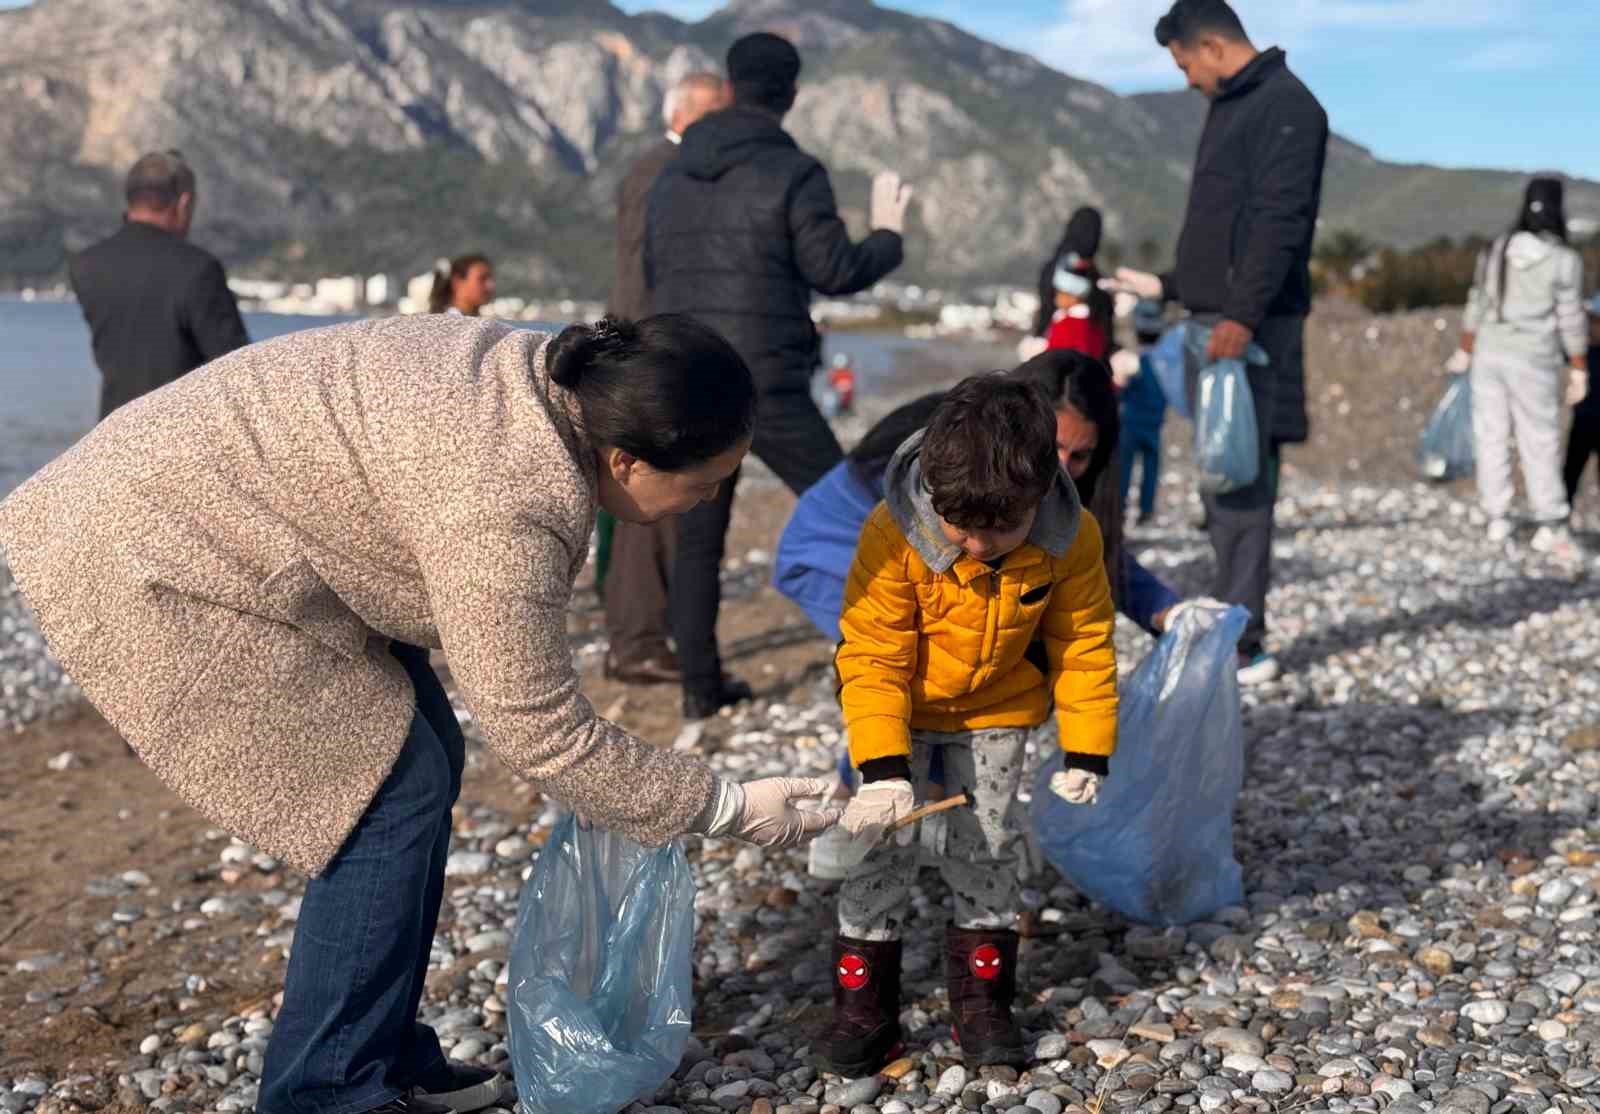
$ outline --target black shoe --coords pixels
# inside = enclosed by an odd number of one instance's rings
[[[723,707],[730,707],[753,698],[753,690],[748,684],[739,679],[724,675],[719,688],[709,692],[704,692],[685,689],[683,697],[683,719],[688,720],[701,720],[716,715]]]
[[[413,1097],[400,1097],[377,1107],[368,1109],[362,1114],[452,1114],[451,1107]]]
[[[900,996],[901,942],[869,942],[836,936],[834,943],[835,988],[832,1020],[820,1039],[820,1066],[826,1071],[851,1079],[873,1075],[895,1059],[903,1049],[898,1015]]]
[[[503,1075],[491,1069],[463,1064],[450,1064],[449,1069],[450,1079],[428,1079],[424,1085],[413,1087],[412,1094],[413,1101],[422,1101],[461,1114],[471,1114],[497,1104],[505,1097],[507,1081]]]
[[[946,937],[946,976],[954,1030],[968,1069],[990,1065],[1027,1066],[1027,1056],[1022,1037],[1010,1010],[1015,996],[1018,937],[1015,932],[948,929]]]

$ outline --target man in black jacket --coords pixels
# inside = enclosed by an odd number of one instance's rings
[[[894,174],[880,174],[873,187],[872,234],[853,244],[840,218],[826,170],[784,131],[780,122],[794,102],[801,61],[795,47],[778,36],[762,33],[741,38],[726,59],[734,106],[700,120],[685,133],[679,157],[666,168],[650,195],[645,267],[655,312],[688,312],[723,333],[741,353],[757,380],[759,404],[753,451],[798,495],[841,460],[843,451],[810,396],[810,380],[820,358],[820,341],[809,312],[812,291],[839,296],[867,289],[902,262],[901,231],[910,191]],[[685,717],[697,720],[750,695],[748,686],[724,676],[714,631],[720,602],[720,572],[736,477],[714,499],[681,517],[671,588],[672,624],[683,675]]]
[[[1178,0],[1155,28],[1157,41],[1168,49],[1192,86],[1212,101],[1198,151],[1175,270],[1162,277],[1121,269],[1114,284],[1132,293],[1181,301],[1200,321],[1214,325],[1207,360],[1244,356],[1252,341],[1266,351],[1270,364],[1248,370],[1259,428],[1260,476],[1252,487],[1206,499],[1208,526],[1217,561],[1216,597],[1248,607],[1253,615],[1241,642],[1241,682],[1260,683],[1277,677],[1277,661],[1263,647],[1280,445],[1307,440],[1303,351],[1304,323],[1312,302],[1309,262],[1319,208],[1328,134],[1327,116],[1318,101],[1288,68],[1283,50],[1256,51],[1226,0]],[[1199,368],[1191,368],[1191,389]]]
[[[102,419],[118,407],[160,387],[203,364],[250,342],[219,260],[187,242],[196,200],[195,174],[177,152],[168,151],[141,156],[128,174],[125,189],[127,208],[121,230],[69,259],[69,276],[91,333],[93,352],[103,377],[100,413]]]

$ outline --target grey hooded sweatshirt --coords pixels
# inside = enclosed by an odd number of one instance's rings
[[[1517,360],[1534,367],[1559,368],[1570,356],[1587,351],[1588,329],[1582,297],[1584,279],[1581,255],[1554,235],[1517,232],[1496,240],[1479,258],[1475,283],[1470,293],[1463,328],[1476,336],[1476,351],[1499,358]],[[1501,253],[1505,254],[1505,289],[1501,291]]]
[[[892,458],[885,477],[885,502],[895,522],[913,549],[935,574],[944,574],[959,558],[963,551],[945,538],[931,496],[922,480],[920,466],[920,448],[926,432],[919,430],[904,442]],[[1065,557],[1077,536],[1082,515],[1081,504],[1074,485],[1063,471],[1040,506],[1027,540],[1055,558]]]

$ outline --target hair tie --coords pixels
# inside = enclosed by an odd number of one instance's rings
[[[442,277],[449,277],[452,271],[452,266],[451,261],[447,258],[442,257],[437,259],[434,265],[434,269],[435,273]]]

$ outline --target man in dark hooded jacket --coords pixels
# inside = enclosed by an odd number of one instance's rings
[[[795,47],[778,36],[762,33],[741,37],[728,52],[727,68],[734,104],[687,129],[678,158],[665,169],[650,193],[645,270],[655,312],[688,312],[724,334],[748,363],[757,381],[759,405],[753,451],[798,495],[843,459],[838,442],[810,396],[810,380],[820,358],[820,340],[809,313],[812,291],[837,297],[866,289],[894,270],[902,260],[901,230],[911,190],[895,174],[880,174],[873,186],[871,235],[853,244],[837,210],[827,171],[782,129],[781,119],[793,104],[801,62]],[[672,628],[683,673],[685,717],[697,720],[750,695],[749,687],[723,674],[714,630],[720,603],[720,572],[736,477],[713,499],[681,517],[671,585]]]
[[[1241,640],[1240,683],[1264,683],[1278,677],[1278,661],[1264,648],[1280,446],[1307,440],[1303,327],[1312,302],[1309,262],[1319,210],[1329,130],[1326,113],[1309,89],[1290,71],[1282,49],[1256,50],[1227,0],[1177,0],[1156,27],[1156,41],[1168,49],[1192,86],[1212,101],[1197,155],[1175,271],[1161,277],[1120,268],[1115,285],[1139,296],[1180,301],[1200,322],[1214,326],[1207,359],[1242,358],[1254,342],[1270,359],[1265,368],[1250,364],[1249,375],[1259,434],[1259,479],[1247,488],[1205,498],[1208,528],[1217,561],[1216,597],[1248,607],[1252,614]]]

